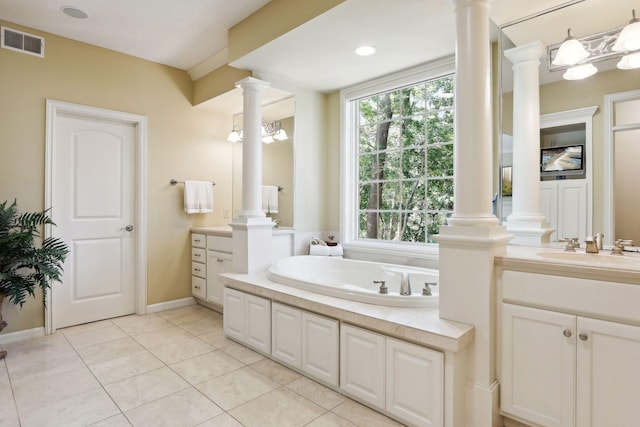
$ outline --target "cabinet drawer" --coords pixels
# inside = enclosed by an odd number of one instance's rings
[[[202,299],[206,299],[206,283],[205,279],[199,277],[193,276],[192,277],[192,292],[193,296]]]
[[[202,278],[206,278],[206,264],[198,262],[193,262],[192,260],[192,275],[197,276]]]
[[[232,253],[232,237],[212,236],[207,236],[207,249],[215,251],[228,253]]]
[[[197,248],[193,247],[192,250],[192,261],[201,262],[205,262],[206,258],[206,250],[203,248]]]
[[[192,233],[191,238],[193,247],[201,248],[205,248],[206,246],[206,236],[203,234],[196,233]]]

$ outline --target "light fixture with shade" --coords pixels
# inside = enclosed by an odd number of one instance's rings
[[[594,65],[590,63],[579,65],[568,68],[563,75],[564,80],[580,80],[591,76],[597,73],[598,69]]]
[[[263,121],[262,126],[261,139],[263,143],[268,144],[275,142],[276,140],[281,141],[287,140],[288,136],[285,130],[283,129],[280,121],[275,121],[269,122]],[[227,140],[233,143],[243,141],[243,131],[234,126],[227,138]]]
[[[628,52],[640,49],[640,20],[635,15],[635,8],[632,12],[632,18],[620,33],[615,43],[611,49],[616,52]]]
[[[620,61],[617,64],[617,68],[624,70],[636,69],[640,68],[640,52],[629,54],[622,57]]]
[[[581,42],[574,37],[570,29],[568,29],[568,36],[562,43],[559,48],[555,57],[552,62],[553,65],[562,66],[572,66],[589,57],[589,53],[585,48]]]

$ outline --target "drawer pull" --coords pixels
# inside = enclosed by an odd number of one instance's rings
[[[201,287],[197,285],[195,285],[194,288],[197,289],[201,289]]]
[[[199,272],[201,271],[200,268],[194,268],[194,271]]]
[[[225,261],[222,259],[217,259],[217,262],[220,263],[221,263]]]
[[[193,257],[200,258],[201,255],[198,253],[197,253],[193,255],[195,256]]]
[[[563,331],[563,335],[566,337],[570,337],[572,336],[572,332],[568,329],[566,329]]]
[[[580,333],[579,335],[579,339],[583,341],[587,341],[588,339],[588,335],[585,333]]]

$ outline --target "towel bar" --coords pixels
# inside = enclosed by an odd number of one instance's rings
[[[184,184],[184,181],[178,181],[175,179],[171,179],[170,182],[171,185],[174,186],[178,184]],[[211,182],[211,183],[214,187],[216,184],[215,182]]]

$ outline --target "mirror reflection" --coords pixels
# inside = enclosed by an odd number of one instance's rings
[[[266,215],[274,221],[278,227],[294,227],[293,196],[294,178],[293,174],[295,127],[294,121],[295,101],[293,95],[285,98],[266,103],[262,106],[263,128],[263,161],[262,165],[263,201],[263,209]],[[233,186],[232,195],[233,217],[237,216],[241,209],[242,201],[242,141],[233,142]],[[233,116],[233,129],[240,132],[243,125],[243,113],[238,113]]]
[[[511,172],[513,147],[513,74],[512,65],[504,54],[506,50],[539,41],[546,47],[556,45],[551,57],[541,58],[540,73],[541,152],[539,157],[527,159],[547,169],[541,170],[540,183],[541,210],[558,231],[552,235],[552,241],[568,237],[582,237],[604,231],[606,244],[612,244],[615,239],[631,239],[640,242],[640,223],[634,219],[640,205],[640,193],[635,190],[640,174],[636,162],[640,157],[640,69],[629,69],[629,60],[618,66],[624,56],[632,52],[612,53],[615,57],[607,59],[606,53],[617,40],[619,32],[630,20],[632,10],[638,4],[627,0],[612,2],[604,0],[590,0],[581,2],[513,24],[502,26],[500,43],[501,55],[500,80],[502,95],[501,139],[503,171]],[[557,53],[558,45],[567,38],[568,26],[578,41],[589,50],[603,55],[603,59],[593,61],[597,73],[580,80],[568,80],[571,76],[566,67],[555,67],[550,63]],[[502,187],[499,215],[503,222],[510,212],[511,197]],[[583,59],[578,65],[583,65],[592,61]],[[599,37],[599,44],[592,42]]]

